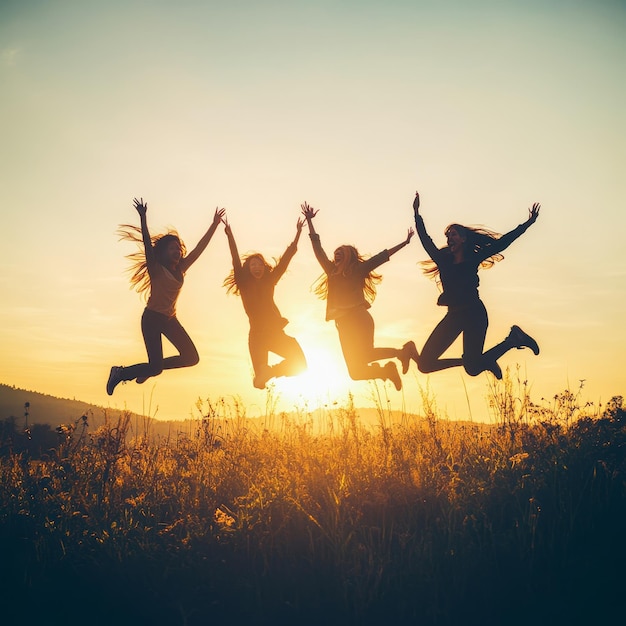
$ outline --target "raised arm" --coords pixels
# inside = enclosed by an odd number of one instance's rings
[[[213,236],[225,213],[225,209],[216,208],[212,222],[209,228],[193,250],[180,261],[180,268],[183,273],[196,261],[205,249]]]
[[[315,230],[312,219],[316,216],[318,211],[309,206],[307,202],[301,204],[302,214],[306,220],[309,229],[309,233],[314,253],[318,261],[326,273],[330,273],[334,267],[333,261],[331,262],[321,246],[320,238]]]
[[[297,220],[296,234],[292,242],[287,247],[274,269],[272,274],[275,283],[280,279],[285,272],[290,262],[297,250],[297,246],[305,220],[301,218]]]
[[[233,267],[235,271],[239,271],[242,267],[241,260],[239,255],[238,250],[231,227],[225,215],[221,218],[225,226],[225,233],[227,237],[232,259]]]
[[[388,250],[389,256],[391,256],[404,247],[410,243],[412,237],[414,236],[415,232],[413,228],[409,228],[407,234],[407,238],[400,243],[393,247]]]
[[[421,214],[419,213],[420,201],[419,193],[417,191],[415,197],[413,204],[415,224],[418,236],[427,254],[436,262],[437,258],[439,255],[439,250],[427,232]]]
[[[140,219],[141,230],[147,266],[149,271],[156,261],[150,233],[149,232],[147,224],[147,203],[143,201],[143,198],[138,199],[134,197],[133,202],[134,207],[139,215]]]
[[[484,252],[481,256],[487,258],[492,255],[500,252],[504,250],[527,230],[537,220],[541,206],[540,203],[535,202],[529,210],[529,216],[527,220],[512,230],[506,233],[499,238],[493,241],[493,243],[486,247]]]

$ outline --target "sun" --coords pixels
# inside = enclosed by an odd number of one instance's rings
[[[344,399],[350,391],[350,382],[341,355],[334,354],[322,346],[308,346],[305,351],[308,367],[307,371],[300,375],[292,377],[282,377],[274,380],[275,389],[286,408],[295,406],[299,407],[304,406],[313,409],[329,405],[339,399]]]

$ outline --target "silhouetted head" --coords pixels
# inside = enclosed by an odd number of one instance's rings
[[[334,260],[336,272],[345,274],[348,269],[355,263],[362,260],[358,251],[354,246],[348,245],[341,245],[334,252]]]
[[[475,253],[482,256],[492,243],[501,237],[500,234],[482,227],[466,226],[457,223],[453,223],[446,227],[445,232],[447,245],[440,249],[453,257],[461,249],[463,261],[469,261]],[[439,281],[439,268],[431,259],[420,262],[426,275]],[[500,253],[492,253],[479,263],[480,268],[487,269],[505,257]]]
[[[342,245],[335,250],[333,259],[334,263],[334,268],[333,275],[337,275],[350,276],[354,267],[359,263],[365,260],[355,247],[351,245]],[[374,271],[370,271],[364,278],[363,291],[366,300],[371,303],[375,299],[376,293],[376,286],[382,280],[382,276]],[[324,272],[315,282],[313,286],[313,290],[320,298],[325,299],[328,297],[328,275]]]
[[[123,223],[117,230],[121,240],[131,241],[137,244],[139,250],[126,256],[132,262],[129,269],[131,286],[135,288],[139,293],[147,297],[150,292],[150,279],[148,271],[142,232],[140,227]],[[161,265],[171,268],[177,266],[186,253],[185,245],[174,229],[168,229],[167,233],[150,236],[155,258]]]
[[[266,272],[272,271],[272,266],[267,263],[263,256],[259,253],[254,253],[246,256],[242,264],[242,268],[250,273],[254,278],[259,279],[263,277]]]
[[[268,273],[272,272],[274,267],[266,261],[262,254],[258,253],[252,253],[242,257],[242,272],[248,274],[257,280],[259,280]],[[232,269],[222,283],[227,289],[227,293],[238,295],[240,294],[240,290],[236,280],[234,269]]]
[[[461,249],[465,255],[465,246],[468,241],[468,235],[469,229],[459,224],[450,224],[445,230],[446,239],[448,248],[452,254],[457,254]]]
[[[172,233],[168,233],[155,240],[153,248],[156,258],[162,265],[170,267],[178,265],[185,252],[183,243],[178,236]]]

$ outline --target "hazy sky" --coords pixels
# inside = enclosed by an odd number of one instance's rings
[[[584,398],[597,403],[626,392],[623,358],[626,347],[626,263],[624,251],[626,179],[626,2],[620,1],[315,0],[262,2],[258,0],[157,2],[125,0],[3,1],[0,5],[0,193],[5,239],[0,266],[0,383],[167,418],[189,417],[198,399],[238,396],[251,416],[265,411],[266,392],[253,389],[247,343],[248,324],[239,297],[227,296],[221,283],[232,265],[222,227],[189,273],[178,305],[179,318],[198,346],[200,365],[164,374],[143,385],[121,384],[110,399],[104,389],[110,367],[146,359],[139,323],[144,302],[129,288],[126,256],[134,246],[116,239],[118,223],[138,223],[131,199],[141,196],[149,203],[148,220],[153,233],[174,225],[190,249],[208,228],[216,206],[225,207],[241,252],[256,250],[277,258],[294,236],[301,201],[320,209],[315,222],[327,252],[346,242],[371,255],[402,241],[412,223],[412,197],[419,188],[426,225],[437,243],[444,245],[443,229],[451,222],[482,224],[503,233],[525,220],[533,201],[543,204],[539,221],[505,252],[506,260],[481,274],[481,294],[491,317],[486,347],[500,341],[515,322],[538,339],[542,354],[513,350],[501,359],[502,368],[519,366],[537,401],[585,381]],[[276,382],[274,393],[285,410],[345,399],[351,390],[358,405],[372,406],[372,384],[348,380],[334,325],[324,322],[324,304],[309,289],[320,273],[305,230],[297,254],[276,290],[276,303],[290,322],[285,330],[300,340],[311,365],[308,375]],[[417,238],[381,268],[384,278],[373,307],[377,345],[400,346],[409,338],[420,347],[446,310],[436,306],[437,287],[419,271],[425,253]],[[470,378],[459,368],[425,376],[412,367],[401,395],[390,386],[378,385],[385,407],[421,411],[421,391],[429,389],[441,411],[453,418],[486,417],[490,374]]]

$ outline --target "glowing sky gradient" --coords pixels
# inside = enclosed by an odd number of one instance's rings
[[[626,263],[624,251],[626,176],[626,4],[617,1],[573,2],[318,1],[153,2],[68,0],[52,2],[3,2],[0,6],[0,198],[5,236],[0,268],[0,383],[169,418],[194,415],[196,399],[237,395],[252,415],[265,411],[266,394],[252,388],[246,319],[239,298],[227,296],[221,282],[231,267],[226,238],[220,228],[202,258],[190,269],[179,303],[179,318],[196,343],[202,360],[198,367],[167,373],[141,387],[130,382],[106,397],[105,384],[110,366],[145,360],[139,324],[143,303],[128,287],[125,256],[133,247],[116,239],[117,224],[138,221],[131,198],[142,196],[149,204],[148,220],[153,233],[173,224],[190,248],[207,229],[216,206],[225,207],[241,253],[257,249],[269,258],[280,255],[293,235],[301,201],[320,209],[315,225],[328,252],[346,242],[371,255],[402,240],[412,222],[412,194],[419,188],[426,225],[437,243],[444,244],[443,230],[449,222],[482,224],[503,233],[525,220],[533,201],[543,204],[539,221],[505,252],[505,261],[481,275],[481,295],[491,316],[487,346],[499,341],[516,322],[538,339],[543,353],[509,352],[500,365],[519,368],[537,400],[585,382],[584,397],[596,403],[626,391],[623,357],[626,347]],[[324,321],[324,305],[309,290],[320,272],[305,231],[297,254],[276,291],[276,302],[309,358],[312,370],[302,378],[275,383],[282,409],[344,399],[351,390],[359,405],[371,405],[372,386],[348,380],[334,326]],[[380,269],[385,276],[372,309],[378,345],[400,346],[411,337],[420,348],[445,311],[435,305],[438,291],[417,266],[425,255],[417,238]],[[412,368],[402,396],[390,386],[379,388],[387,408],[421,411],[421,390],[429,388],[441,412],[455,418],[487,418],[488,373],[472,379],[458,369],[424,376]]]

